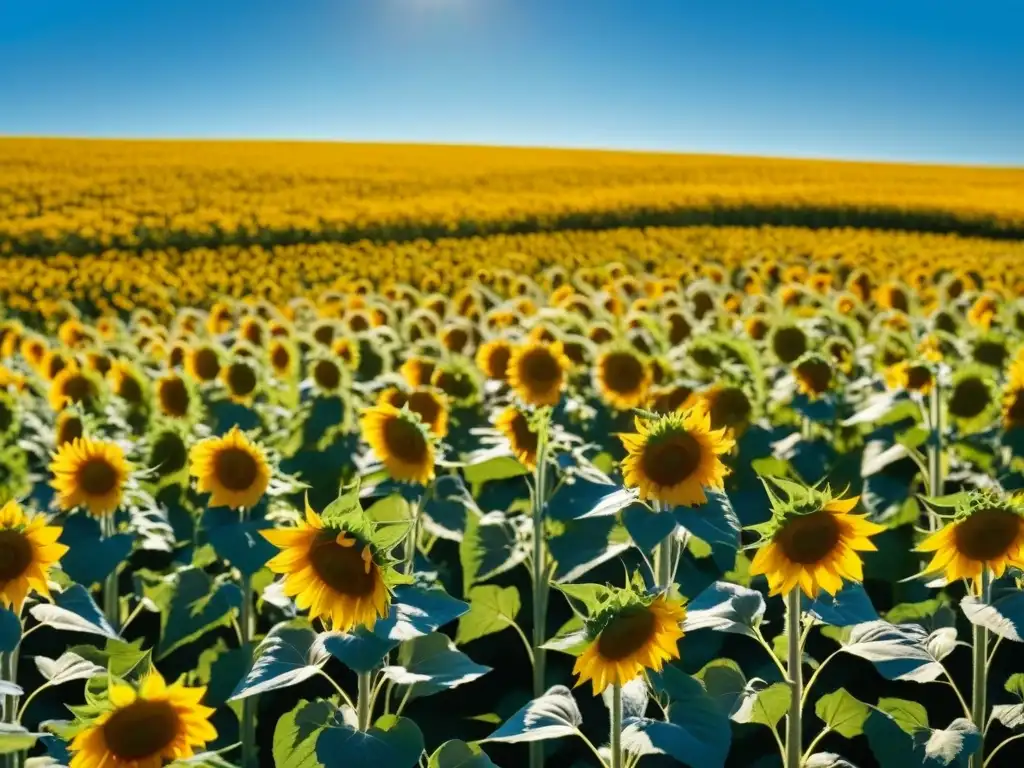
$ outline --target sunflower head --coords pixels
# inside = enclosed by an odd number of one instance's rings
[[[772,506],[772,517],[768,522],[751,528],[763,537],[751,566],[751,574],[767,576],[772,594],[787,593],[798,586],[813,600],[822,590],[833,596],[843,587],[844,580],[858,583],[863,580],[863,567],[858,552],[876,550],[869,538],[885,529],[862,516],[851,514],[860,497],[843,498],[833,494],[830,488],[810,488],[785,480],[772,478],[764,482]]]
[[[699,393],[704,408],[709,412],[712,429],[727,429],[736,434],[742,433],[755,418],[755,407],[754,400],[746,388],[738,382],[722,380]]]
[[[539,432],[533,423],[529,414],[514,406],[507,406],[497,417],[495,421],[495,427],[508,441],[512,453],[518,461],[530,470],[535,470],[539,443]]]
[[[834,366],[823,356],[816,353],[806,353],[796,363],[793,367],[793,374],[797,384],[798,391],[814,400],[829,392],[835,385]]]
[[[90,409],[95,406],[101,391],[101,385],[96,376],[90,372],[81,369],[73,360],[69,365],[60,370],[49,384],[48,400],[52,409],[58,412],[68,406],[77,404]]]
[[[950,582],[962,578],[979,580],[985,568],[989,569],[996,578],[1001,577],[1008,566],[1024,570],[1024,496],[1006,497],[990,492],[971,491],[955,501],[952,518],[938,531],[927,537],[918,547],[919,551],[935,553],[923,572],[927,574],[943,573]]]
[[[298,357],[294,345],[289,339],[275,337],[268,344],[267,359],[276,377],[283,380],[291,380],[294,376],[297,369]]]
[[[985,429],[990,423],[998,406],[996,394],[996,386],[989,367],[969,364],[956,373],[946,396],[946,408],[950,417],[964,433]]]
[[[147,395],[144,376],[131,364],[122,360],[116,360],[112,364],[107,376],[110,388],[114,395],[122,400],[131,408],[140,408],[145,404]]]
[[[183,429],[172,424],[153,430],[148,441],[148,448],[147,463],[153,470],[160,483],[165,484],[172,479],[186,479],[189,462],[189,453],[187,441]]]
[[[974,340],[972,344],[972,357],[975,362],[1000,370],[1005,367],[1010,356],[1010,349],[1006,338],[999,334],[993,333],[988,333]]]
[[[162,676],[153,668],[137,687],[112,677],[100,712],[84,722],[70,744],[71,757],[70,768],[90,768],[99,764],[111,768],[156,768],[166,762],[188,758],[217,738],[217,732],[209,721],[215,710],[200,703],[206,691],[205,687],[188,688],[179,681],[167,686]]]
[[[347,392],[350,376],[348,371],[341,359],[332,354],[316,351],[307,362],[307,370],[309,378],[316,392],[322,395],[330,396],[337,395]]]
[[[86,508],[91,515],[98,517],[113,513],[120,505],[131,470],[118,443],[81,437],[58,446],[50,466],[54,478],[51,484],[56,491],[61,509],[68,511],[81,506]]]
[[[430,378],[430,385],[444,394],[452,404],[458,407],[466,407],[478,402],[482,388],[478,373],[472,364],[462,358],[452,357],[436,367]]]
[[[614,346],[605,350],[598,356],[594,371],[595,386],[604,401],[616,409],[627,410],[640,406],[646,400],[653,376],[648,360],[628,346]]]
[[[220,378],[232,402],[244,405],[250,405],[258,393],[260,380],[258,371],[255,362],[245,357],[236,356],[234,360],[222,368]]]
[[[358,339],[351,336],[342,336],[335,339],[331,346],[332,353],[340,359],[349,370],[357,370],[360,365],[360,345]]]
[[[165,416],[175,419],[184,419],[191,413],[193,406],[196,401],[190,383],[183,377],[171,371],[158,379],[155,386],[155,397],[158,409]]]
[[[318,514],[311,507],[307,499],[304,519],[298,521],[296,527],[262,531],[262,535],[282,551],[267,563],[272,572],[284,575],[283,586],[285,594],[294,597],[298,608],[309,612],[334,631],[350,632],[359,627],[372,628],[378,619],[388,616],[394,587],[407,580],[394,569],[396,562],[389,551],[401,537],[386,528],[375,525],[360,507],[357,488],[343,490],[338,499]]]
[[[192,378],[199,382],[208,382],[216,380],[220,373],[222,365],[221,360],[221,354],[218,348],[210,344],[201,344],[188,349],[185,361],[186,370]]]
[[[507,377],[507,370],[513,347],[509,341],[501,338],[497,338],[481,344],[476,353],[475,360],[478,367],[488,379],[499,381],[505,381]]]
[[[26,514],[17,502],[11,500],[0,506],[0,605],[11,608],[18,616],[29,592],[36,592],[49,600],[50,595],[47,582],[49,571],[68,550],[68,546],[58,543],[63,528],[48,525],[43,516]]]
[[[392,478],[397,481],[425,484],[433,478],[436,448],[434,438],[419,416],[406,406],[400,410],[391,405],[380,404],[364,411],[360,419],[360,426],[363,439],[381,461]]]
[[[977,297],[967,312],[967,319],[970,324],[985,331],[991,328],[1001,309],[1001,300],[993,293],[984,293]]]
[[[808,351],[809,341],[806,333],[800,326],[790,322],[779,322],[772,330],[768,338],[769,349],[779,362],[786,365],[792,364]]]
[[[728,470],[719,456],[732,449],[735,442],[725,434],[725,429],[713,430],[708,412],[704,407],[695,407],[685,411],[675,411],[659,416],[638,416],[635,421],[636,433],[619,435],[628,454],[621,463],[626,486],[637,488],[641,499],[658,501],[677,506],[696,506],[707,502],[706,490],[722,490]]]
[[[81,412],[75,409],[65,409],[58,416],[55,426],[55,444],[58,448],[77,439],[85,436],[85,423],[84,418]]]
[[[520,399],[526,404],[540,407],[557,405],[571,367],[571,362],[566,356],[560,343],[547,344],[538,342],[527,342],[516,347],[511,354],[508,366],[508,382]]]
[[[263,449],[236,426],[223,436],[206,438],[193,446],[189,455],[189,474],[197,479],[196,487],[199,493],[210,493],[209,507],[251,508],[259,502],[268,488],[271,474],[270,467]]]
[[[914,392],[924,395],[929,394],[933,388],[935,375],[934,366],[925,360],[905,360],[891,366],[884,371],[885,383],[892,389]]]
[[[594,695],[598,695],[611,685],[621,686],[642,675],[646,669],[661,671],[665,662],[679,658],[678,642],[683,636],[682,624],[687,614],[681,600],[670,595],[651,593],[644,589],[642,578],[635,575],[631,585],[625,589],[608,587],[599,590],[588,606],[589,613],[584,620],[586,642],[575,663],[573,671],[578,677],[576,687],[591,681]]]

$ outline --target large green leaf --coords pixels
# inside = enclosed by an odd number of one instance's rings
[[[429,757],[428,768],[498,768],[483,751],[479,746],[458,740],[452,740],[444,743]]]
[[[520,594],[515,586],[501,587],[492,585],[483,585],[471,589],[467,596],[470,605],[469,609],[459,620],[456,636],[456,642],[461,645],[507,628],[514,623],[521,607]]]
[[[252,667],[230,698],[235,700],[295,685],[311,678],[319,673],[330,656],[322,641],[305,620],[299,619],[275,625],[257,648]]]
[[[316,747],[319,736],[329,724],[341,722],[340,714],[333,704],[324,700],[301,701],[292,709],[280,718],[275,727],[273,741],[273,754],[275,768],[314,768],[321,765],[316,756]]]
[[[376,724],[366,732],[361,732],[346,723],[333,723],[321,732],[317,740],[316,754],[319,761],[326,766],[343,766],[349,768],[411,768],[418,763],[424,748],[423,736],[418,727],[409,719],[386,715],[378,720]]]
[[[835,731],[848,738],[852,738],[863,733],[863,727],[870,713],[868,705],[855,698],[844,689],[840,688],[836,691],[822,696],[815,705],[815,712],[830,730]]]
[[[542,696],[529,702],[484,741],[510,742],[511,743],[537,741],[561,738],[577,734],[582,721],[582,715],[569,689],[561,684],[551,688]]]

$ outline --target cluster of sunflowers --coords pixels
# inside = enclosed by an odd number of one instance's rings
[[[112,248],[157,248],[371,239],[386,240],[555,229],[670,224],[733,224],[766,223],[807,226],[858,226],[989,233],[1020,232],[1024,224],[1024,174],[1019,169],[959,168],[667,154],[478,147],[267,142],[173,142],[4,139],[0,143],[0,253],[97,252]]]
[[[1017,297],[1024,276],[1010,249],[993,243],[957,257],[956,240],[893,273],[893,252],[878,248],[869,264],[807,257],[697,264],[663,255],[672,238],[726,235],[649,231],[643,257],[572,269],[560,256],[531,279],[536,255],[523,255],[520,270],[475,268],[433,285],[326,277],[331,268],[304,264],[306,287],[279,301],[252,296],[182,304],[182,282],[155,307],[100,305],[89,290],[46,306],[9,302],[0,327],[0,690],[5,700],[0,752],[15,767],[34,760],[80,768],[180,766],[489,765],[595,764],[621,768],[666,755],[691,766],[724,766],[730,754],[757,755],[773,766],[844,765],[836,752],[881,763],[1006,765],[1024,731],[1024,683],[1010,676],[1003,695],[988,680],[1014,669],[1011,648],[1024,637],[1024,439],[1024,306]],[[928,708],[890,694],[942,681]],[[430,728],[433,695],[462,715]],[[577,700],[567,683],[588,683],[604,704]],[[271,278],[234,266],[239,284]]]

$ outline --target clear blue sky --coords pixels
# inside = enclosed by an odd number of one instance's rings
[[[919,160],[1024,165],[1024,4],[1019,0],[822,0],[813,3],[773,0],[249,0],[0,0],[0,134],[159,137],[263,137],[648,148],[701,152]]]

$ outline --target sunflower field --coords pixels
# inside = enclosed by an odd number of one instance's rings
[[[318,145],[58,142],[0,141],[0,700],[0,760],[5,768],[257,768],[422,768],[555,767],[1009,768],[1024,761],[1024,198],[1020,172],[459,148],[329,148]]]

